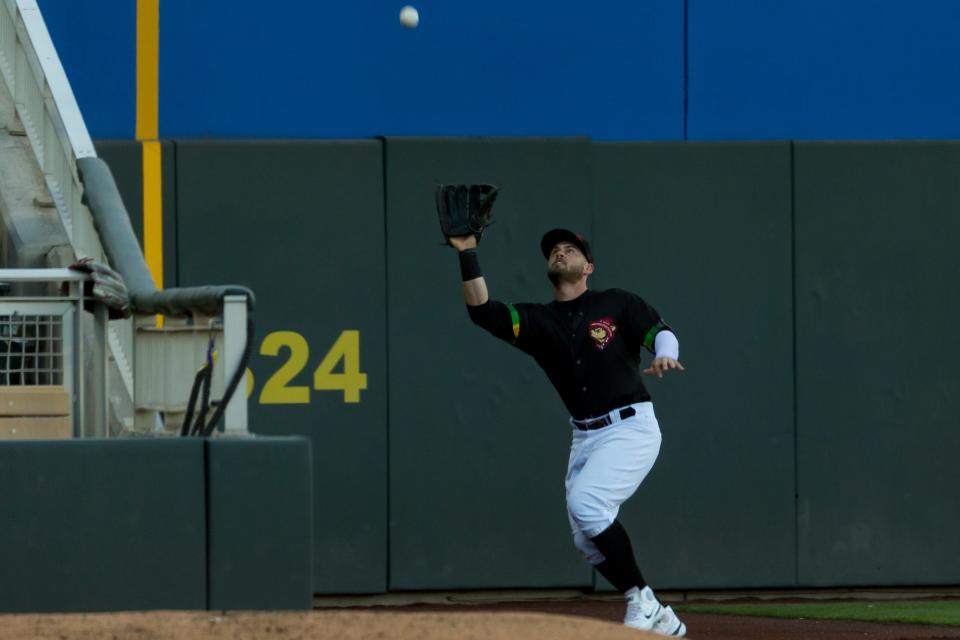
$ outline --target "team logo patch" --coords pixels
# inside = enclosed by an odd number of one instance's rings
[[[617,328],[611,318],[602,318],[589,323],[589,335],[595,342],[595,347],[602,351],[609,343],[613,338]]]

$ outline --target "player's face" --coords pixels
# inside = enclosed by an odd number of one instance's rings
[[[584,255],[576,245],[566,242],[561,242],[553,247],[548,258],[548,276],[555,285],[562,281],[574,283],[592,272],[592,264],[589,263]]]

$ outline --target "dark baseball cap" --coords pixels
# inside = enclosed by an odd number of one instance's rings
[[[544,258],[549,259],[550,253],[552,249],[557,243],[564,242],[568,242],[578,247],[585,256],[588,262],[593,263],[593,256],[588,242],[582,235],[566,229],[557,228],[546,232],[542,238],[540,244]]]

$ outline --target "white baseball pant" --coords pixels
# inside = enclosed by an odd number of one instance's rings
[[[567,509],[575,545],[591,564],[600,564],[606,559],[590,539],[606,530],[617,517],[620,506],[635,492],[652,468],[660,450],[661,434],[652,403],[645,402],[631,405],[636,411],[636,415],[619,420],[619,409],[609,414],[618,421],[597,430],[581,431],[574,427],[566,480],[566,495]]]

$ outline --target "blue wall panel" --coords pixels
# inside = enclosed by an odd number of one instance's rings
[[[951,81],[960,72],[960,3],[950,0],[903,2],[804,0],[770,3],[741,0],[639,0],[629,3],[602,2],[586,11],[572,0],[513,2],[506,0],[418,1],[422,24],[413,31],[399,26],[397,2],[382,0],[255,3],[251,0],[192,3],[185,0],[164,0],[161,8],[160,83],[160,133],[163,138],[356,138],[416,135],[589,136],[597,140],[864,139],[960,139],[960,86]],[[94,3],[39,0],[94,138],[132,138],[135,113],[135,1],[113,0]]]
[[[419,29],[404,29],[398,22],[399,3],[392,0],[306,3],[284,0],[268,5],[242,1],[225,10],[223,3],[197,3],[180,0],[163,3],[161,19],[161,133],[166,137],[362,137],[382,135],[591,135],[595,137],[679,138],[682,134],[682,3],[648,0],[629,4],[603,3],[586,11],[575,1],[514,3],[507,0],[417,1],[421,17]]]
[[[960,70],[960,4],[952,0],[918,0],[911,3],[869,0],[810,0],[783,2],[689,0],[689,90],[688,137],[693,139],[887,139],[960,137],[960,91],[955,80]]]
[[[677,1],[644,0],[628,4],[603,3],[586,11],[573,0],[514,3],[507,0],[419,1],[420,27],[411,31],[398,24],[399,3],[392,0],[349,2],[280,0],[269,5],[248,0],[229,3],[164,0],[161,7],[160,82],[160,130],[162,137],[275,138],[352,138],[382,135],[588,135],[598,138],[682,138],[683,70],[683,4]],[[135,0],[90,3],[44,0],[41,5],[94,138],[133,137],[135,97]]]
[[[136,0],[98,0],[94,2],[78,2],[74,0],[38,0],[38,3],[88,128],[94,137],[130,139],[135,137],[136,81]]]

